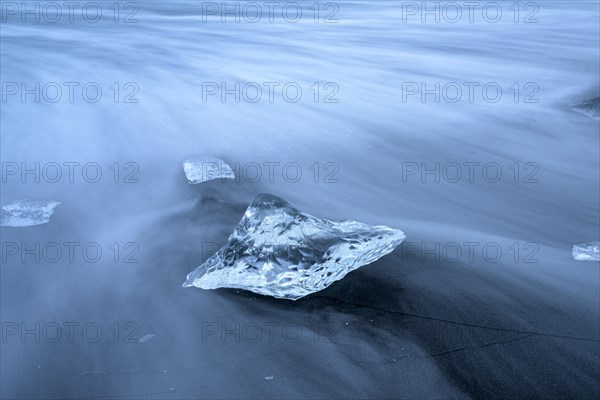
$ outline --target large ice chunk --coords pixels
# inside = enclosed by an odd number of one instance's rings
[[[332,221],[318,218],[301,212],[279,197],[267,194],[260,194],[252,201],[238,225],[230,236],[227,243],[214,255],[188,275],[184,287],[194,286],[204,289],[213,289],[222,287],[243,289],[275,297],[295,300],[325,288],[355,269],[372,262],[389,253],[402,242],[405,237],[402,231],[384,226],[372,226],[352,221]]]
[[[600,242],[591,242],[582,244],[574,245],[572,250],[572,254],[575,260],[584,261],[600,261]]]
[[[207,156],[203,156],[185,160],[183,164],[183,168],[186,176],[190,184],[197,184],[208,181],[221,178],[222,179],[235,179],[235,175],[230,166],[223,161],[213,157]]]
[[[571,106],[574,111],[592,118],[598,120],[600,119],[600,97],[598,97],[593,99],[587,100],[579,104]]]
[[[22,227],[38,225],[48,223],[54,212],[54,208],[60,204],[60,202],[54,201],[43,201],[21,200],[17,200],[1,208],[1,217],[0,226],[18,227]]]

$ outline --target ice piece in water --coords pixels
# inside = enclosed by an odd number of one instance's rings
[[[186,176],[190,184],[197,184],[208,181],[221,178],[222,179],[235,179],[235,175],[230,166],[223,161],[213,157],[207,156],[203,156],[185,160],[183,164],[183,168]]]
[[[48,223],[54,212],[54,208],[62,203],[55,201],[43,201],[21,200],[17,200],[1,208],[1,215],[0,226],[17,227],[22,227],[38,225]]]
[[[575,260],[584,261],[600,261],[600,242],[591,242],[582,244],[574,245],[572,250],[572,254]]]
[[[402,231],[383,226],[372,226],[352,221],[332,221],[318,218],[301,212],[282,199],[271,194],[260,194],[254,198],[238,225],[230,236],[227,243],[215,254],[188,275],[184,287],[194,286],[204,289],[214,289],[222,287],[243,289],[264,295],[295,300],[312,293],[322,290],[352,271],[389,253],[402,242],[405,237]]]
[[[579,104],[571,106],[574,111],[592,118],[598,120],[600,119],[600,97],[598,97],[593,99],[587,100]]]

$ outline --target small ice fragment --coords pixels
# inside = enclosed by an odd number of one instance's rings
[[[273,376],[267,376],[263,378],[266,380],[273,380]]]
[[[600,242],[591,242],[582,244],[574,245],[572,250],[572,254],[575,260],[584,261],[600,261]]]
[[[333,221],[314,217],[298,210],[281,198],[267,194],[260,194],[252,201],[238,225],[230,236],[227,243],[215,254],[188,275],[184,287],[194,286],[204,289],[229,288],[242,289],[279,298],[295,300],[324,289],[357,268],[375,261],[394,250],[405,238],[402,231],[384,226],[374,226],[352,221]]]
[[[38,225],[48,223],[54,212],[54,208],[62,203],[55,201],[43,201],[21,200],[17,200],[1,208],[0,226],[17,227],[24,227]]]
[[[197,184],[208,181],[221,178],[222,179],[235,179],[235,175],[230,166],[223,161],[213,157],[207,156],[202,156],[185,160],[183,164],[183,168],[186,176],[190,184]]]
[[[579,113],[587,116],[594,119],[599,120],[600,118],[600,97],[584,101],[579,104],[570,106],[573,110]]]
[[[138,340],[139,343],[143,343],[155,337],[155,334],[149,334],[145,335],[139,339]]]

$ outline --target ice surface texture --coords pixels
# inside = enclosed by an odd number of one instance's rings
[[[1,217],[0,226],[18,227],[22,227],[38,225],[48,223],[54,211],[54,208],[60,204],[60,202],[54,201],[44,201],[18,200],[1,208]]]
[[[600,242],[591,242],[589,243],[581,244],[573,246],[572,253],[575,260],[584,261],[600,261]]]
[[[572,109],[577,112],[597,120],[600,119],[600,98],[596,98],[584,101],[582,103],[572,106]]]
[[[372,262],[389,253],[402,242],[405,237],[402,231],[383,226],[372,226],[352,221],[333,221],[317,218],[301,212],[279,197],[267,194],[260,194],[252,201],[238,225],[230,236],[227,243],[214,255],[188,275],[184,287],[194,286],[204,289],[213,289],[222,287],[243,289],[264,295],[295,300],[325,288],[355,269]]]
[[[208,181],[221,178],[222,179],[235,179],[235,175],[230,166],[223,161],[213,157],[207,156],[203,156],[185,160],[183,164],[183,168],[186,176],[190,184],[197,184]]]

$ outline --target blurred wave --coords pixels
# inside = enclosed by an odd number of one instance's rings
[[[18,94],[1,104],[1,156],[3,163],[93,162],[101,164],[106,178],[94,185],[84,181],[51,183],[13,180],[2,183],[2,205],[24,198],[61,201],[50,224],[21,231],[2,228],[2,241],[64,241],[137,242],[142,262],[131,266],[115,265],[107,258],[94,266],[5,264],[2,269],[2,321],[59,320],[136,321],[155,337],[140,347],[105,345],[2,344],[2,396],[23,397],[274,397],[274,386],[280,397],[471,397],[503,395],[547,397],[590,393],[597,349],[598,265],[583,266],[570,259],[570,245],[599,240],[600,198],[599,122],[571,110],[570,105],[599,96],[599,3],[595,1],[546,1],[539,4],[538,23],[515,23],[510,15],[498,22],[421,23],[418,18],[403,22],[401,1],[340,1],[336,24],[315,23],[310,16],[289,24],[278,13],[274,23],[221,23],[216,16],[203,23],[202,2],[180,1],[161,2],[139,1],[138,23],[113,23],[109,13],[99,23],[3,23],[1,35],[2,83],[95,82],[104,90],[101,101],[20,102]],[[347,277],[323,295],[296,306],[228,291],[206,292],[180,289],[185,275],[206,258],[198,243],[224,241],[241,216],[237,214],[260,191],[281,196],[302,210],[323,218],[350,219],[402,229],[410,242],[481,241],[536,243],[541,247],[539,266],[519,268],[504,259],[498,266],[446,265],[430,260],[388,258]],[[433,355],[429,326],[418,325],[407,339],[396,336],[411,316],[395,317],[388,309],[451,320],[462,323],[519,324],[534,321],[536,329],[556,336],[525,345],[538,349],[538,355],[526,354],[534,364],[508,371],[524,348],[477,354],[482,361]],[[304,176],[296,183],[282,178],[279,168],[275,179],[218,188],[227,205],[213,213],[196,215],[195,203],[208,189],[187,185],[180,162],[197,154],[219,157],[231,164],[299,163]],[[313,319],[342,326],[338,343],[316,344],[305,338],[298,346],[198,344],[200,322],[226,317],[232,321],[293,321],[308,329]],[[305,90],[300,101],[249,102],[221,101],[218,95],[202,100],[205,83],[295,82]],[[421,100],[419,94],[406,98],[406,83],[496,83],[505,90],[499,102],[471,101],[465,95],[458,102]],[[422,177],[423,170],[441,163],[500,164],[504,176],[495,184],[479,177],[470,182]],[[113,184],[109,165],[137,164],[137,184]],[[315,103],[310,86],[335,82],[337,103]],[[574,380],[553,393],[543,386],[556,378],[560,369]],[[523,175],[527,162],[537,167],[534,183],[513,176],[515,162]],[[585,366],[559,365],[562,346]],[[126,82],[135,84],[137,103],[123,103]],[[386,309],[374,315],[380,326],[367,325],[373,314],[351,302]],[[535,103],[523,103],[527,83],[536,84]],[[336,183],[324,182],[327,162],[334,166]],[[249,368],[275,378],[276,385],[267,386],[262,376],[249,375]],[[411,355],[402,366],[391,360],[407,348]],[[546,353],[558,364],[539,372]],[[566,334],[591,339],[564,345]],[[120,88],[118,104],[112,100],[114,82]],[[278,381],[277,371],[291,371],[286,381]],[[405,174],[408,164],[420,168],[414,176]],[[439,339],[446,351],[456,343]],[[307,10],[315,1],[297,1]],[[571,323],[572,333],[558,329]],[[321,175],[313,180],[315,162]],[[515,102],[513,84],[521,90]]]

